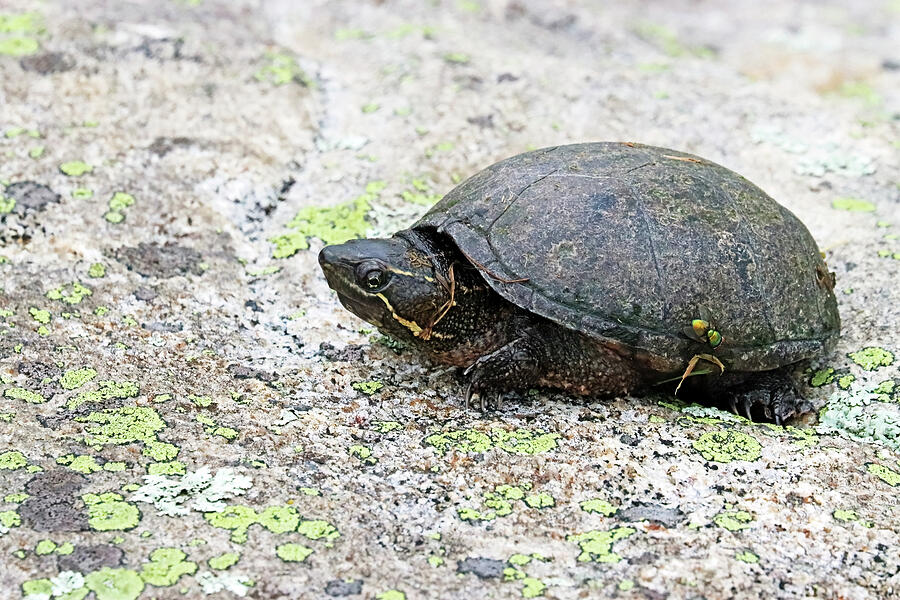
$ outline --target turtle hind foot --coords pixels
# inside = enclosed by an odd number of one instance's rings
[[[798,391],[792,378],[786,368],[772,371],[754,374],[745,381],[725,390],[725,397],[729,407],[734,413],[753,421],[754,414],[762,416],[765,420],[774,421],[776,425],[782,425],[789,419],[811,412],[813,408],[810,402],[803,398]]]

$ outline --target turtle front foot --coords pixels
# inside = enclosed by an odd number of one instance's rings
[[[747,381],[726,391],[728,403],[734,413],[753,421],[753,413],[761,414],[768,420],[772,420],[778,425],[782,425],[786,420],[812,411],[812,405],[799,394],[793,380],[785,369],[758,374]]]
[[[473,395],[478,394],[480,401],[481,412],[487,411],[489,405],[487,400],[490,395],[494,395],[494,408],[499,411],[502,407],[503,392],[510,389],[530,387],[536,381],[538,372],[538,349],[527,336],[517,339],[489,354],[480,357],[464,371],[464,376],[470,377],[465,396],[465,407],[468,411]]]

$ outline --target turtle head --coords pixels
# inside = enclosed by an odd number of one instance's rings
[[[318,259],[329,286],[336,292],[343,306],[351,312],[389,334],[404,341],[411,342],[429,338],[431,325],[444,306],[449,306],[450,292],[446,277],[448,267],[443,253],[435,249],[424,236],[412,231],[406,231],[391,238],[351,240],[343,244],[326,246],[321,250]]]

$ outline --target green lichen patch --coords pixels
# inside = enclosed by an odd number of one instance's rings
[[[157,461],[173,460],[180,450],[175,446],[158,440],[155,434],[165,428],[165,423],[154,408],[146,407],[122,407],[115,409],[93,412],[85,417],[76,417],[75,421],[88,423],[85,429],[84,443],[99,450],[106,445],[121,445],[139,442],[144,444],[143,454]]]
[[[313,553],[312,549],[300,544],[292,543],[286,543],[276,547],[276,555],[285,562],[303,562]]]
[[[25,56],[37,53],[40,47],[39,41],[31,37],[15,36],[0,39],[0,55],[4,55],[16,57]]]
[[[279,52],[266,52],[265,57],[265,64],[256,72],[255,77],[258,81],[269,83],[275,86],[279,86],[294,82],[309,88],[315,87],[315,83],[301,68],[294,57],[288,54]]]
[[[830,368],[825,368],[815,371],[810,379],[810,385],[813,387],[820,387],[832,383],[835,378],[835,369],[828,367]]]
[[[13,399],[22,400],[28,403],[34,404],[38,404],[46,402],[46,399],[38,393],[19,387],[13,387],[4,391],[4,397]]]
[[[94,194],[93,190],[86,188],[74,188],[71,193],[72,198],[79,200],[83,200],[87,199],[92,198]]]
[[[38,33],[44,30],[42,17],[38,13],[30,12],[24,13],[0,13],[0,33]]]
[[[856,379],[854,375],[850,374],[846,374],[839,377],[837,381],[838,387],[843,390],[848,390]]]
[[[468,452],[481,453],[495,447],[512,454],[531,455],[550,451],[557,448],[558,433],[537,432],[521,428],[511,431],[496,429],[487,434],[473,429],[453,430],[438,434],[429,435],[424,440],[426,444],[432,446],[442,456],[452,449],[461,452]]]
[[[23,502],[31,496],[27,493],[21,492],[7,494],[3,498],[3,502],[19,504]],[[0,455],[0,464],[2,464],[2,455]]]
[[[362,462],[367,465],[373,465],[377,463],[378,459],[374,457],[371,449],[363,445],[353,445],[348,448],[348,453],[352,456],[359,459]]]
[[[326,520],[305,520],[300,522],[297,529],[298,533],[312,540],[318,540],[323,539],[327,541],[332,541],[340,537],[339,530]]]
[[[749,550],[743,550],[735,553],[735,558],[740,561],[750,564],[755,564],[759,562],[759,556]]]
[[[375,421],[371,424],[373,430],[378,432],[384,434],[403,429],[403,425],[399,422],[395,421]]]
[[[449,63],[454,64],[468,64],[472,58],[468,54],[461,52],[451,52],[443,55],[444,60]]]
[[[365,381],[357,382],[352,384],[352,388],[366,395],[372,395],[383,388],[384,384],[382,382],[371,380],[373,381]]]
[[[105,277],[106,273],[106,266],[102,263],[96,262],[91,264],[88,270],[88,277],[96,279]]]
[[[0,453],[0,470],[17,470],[27,466],[28,462],[23,453],[17,450],[5,451],[7,452]]]
[[[89,574],[84,577],[85,587],[94,592],[97,600],[136,600],[144,590],[145,583],[138,573],[130,569],[104,567]]]
[[[79,455],[70,454],[56,458],[57,464],[64,465],[72,470],[86,475],[103,470],[103,466],[97,463],[96,459],[92,456],[88,455]]]
[[[524,502],[530,507],[540,509],[555,506],[555,499],[549,494],[545,492],[541,492],[539,493],[525,497]]]
[[[756,461],[761,455],[761,445],[753,436],[738,431],[727,429],[722,429],[717,431],[707,432],[693,442],[693,448],[707,460],[717,462],[727,463],[735,460]]]
[[[102,380],[98,382],[98,389],[94,390],[81,392],[76,396],[68,401],[66,407],[71,410],[76,408],[86,403],[96,403],[106,401],[113,399],[122,399],[136,397],[139,393],[139,388],[137,382],[126,381]]]
[[[240,554],[236,553],[225,553],[218,556],[208,559],[207,563],[209,567],[215,570],[226,570],[238,562],[240,558]]]
[[[468,507],[458,509],[457,514],[462,521],[488,521],[511,514],[513,510],[515,501],[526,500],[526,491],[531,489],[531,485],[527,483],[521,486],[504,484],[497,486],[494,490],[483,494],[483,503],[489,510],[482,511]],[[555,502],[550,494],[540,495],[529,496],[535,508],[541,508],[545,506],[552,506]],[[545,502],[549,504],[541,506]]]
[[[401,198],[408,202],[424,206],[431,206],[441,199],[441,195],[434,192],[428,182],[423,178],[413,178],[410,182],[410,187],[404,190],[400,194]]]
[[[581,551],[577,559],[580,562],[617,563],[623,558],[612,550],[613,543],[621,539],[627,538],[637,531],[631,527],[619,527],[607,531],[592,530],[583,533],[566,536],[567,541],[576,542]]]
[[[325,539],[329,541],[336,539],[340,535],[337,529],[327,521],[319,520],[302,520],[296,509],[290,506],[277,506],[269,507],[261,513],[257,513],[253,508],[242,505],[232,505],[219,512],[206,512],[204,517],[210,525],[231,531],[231,541],[235,543],[245,543],[247,539],[247,531],[253,525],[258,523],[273,533],[279,534],[296,531],[312,540]]]
[[[250,526],[258,521],[258,516],[255,510],[249,507],[241,505],[227,506],[223,511],[206,513],[204,517],[212,526],[232,531],[231,537],[231,541],[237,543],[245,543],[247,539],[247,532]]]
[[[867,471],[877,477],[884,482],[893,487],[900,486],[900,473],[886,466],[876,463],[867,463]]]
[[[867,347],[848,355],[851,360],[865,370],[870,371],[874,371],[881,367],[893,365],[894,357],[893,353],[879,347]]]
[[[135,198],[130,194],[123,192],[115,192],[108,204],[108,211],[104,214],[104,218],[110,223],[117,224],[125,220],[125,209],[135,204]]]
[[[75,281],[58,287],[47,292],[46,297],[52,300],[60,300],[68,304],[73,305],[79,304],[86,297],[92,295],[92,290],[83,285],[79,282]]]
[[[88,508],[88,521],[90,526],[97,531],[123,531],[132,529],[138,525],[141,517],[140,511],[135,505],[124,501],[122,496],[116,493],[111,492],[98,495],[88,494],[81,496]]]
[[[834,519],[844,523],[853,523],[855,522],[867,528],[871,528],[875,525],[869,521],[861,519],[858,514],[853,510],[837,509],[833,511],[832,515]]]
[[[611,516],[617,512],[618,508],[614,506],[604,499],[595,498],[581,502],[580,506],[583,511],[590,513],[596,513],[605,516]]]
[[[147,468],[147,473],[150,475],[186,475],[186,468],[183,462],[177,461],[167,461],[165,462],[161,462],[151,463]]]
[[[16,204],[16,200],[13,198],[6,198],[0,195],[0,215],[9,214],[12,212]]]
[[[727,510],[716,515],[713,519],[715,524],[732,532],[739,531],[750,528],[751,524],[754,519],[753,515],[747,511],[739,510]]]
[[[0,535],[6,533],[11,528],[21,526],[21,518],[16,510],[7,510],[5,511],[0,511]]]
[[[78,160],[72,161],[65,162],[59,165],[59,170],[64,174],[71,177],[77,177],[93,171],[93,167],[85,162]]]
[[[204,396],[189,394],[188,396],[188,400],[197,406],[203,408],[207,408],[213,404],[213,400],[211,396]]]
[[[385,184],[377,181],[367,184],[365,193],[350,202],[332,207],[305,207],[285,226],[293,231],[269,239],[275,246],[272,256],[276,258],[286,258],[308,248],[308,238],[315,237],[328,244],[342,243],[350,239],[364,236],[369,227],[366,217],[371,209],[372,202],[376,201]]]
[[[257,518],[257,522],[270,531],[277,534],[286,533],[294,530],[300,525],[300,516],[296,509],[291,506],[272,506],[265,509]]]
[[[876,399],[881,402],[896,402],[900,396],[900,387],[895,380],[890,379],[881,382],[873,389],[873,393],[876,395]]]
[[[783,429],[793,438],[793,443],[795,446],[803,448],[816,446],[819,442],[818,437],[814,429],[809,429],[799,428],[792,426],[788,426]]]
[[[60,385],[67,390],[73,390],[82,386],[96,377],[97,373],[95,370],[89,367],[78,369],[73,369],[66,371],[60,379]]]
[[[383,591],[376,594],[376,600],[406,600],[406,594],[400,590],[394,589]]]
[[[36,555],[40,556],[52,554],[57,548],[57,544],[53,540],[45,539],[39,541],[36,545],[34,551]]]
[[[51,313],[48,311],[43,309],[39,309],[35,307],[29,307],[29,313],[35,322],[45,325],[50,323],[51,317]]]
[[[856,198],[848,197],[841,197],[832,201],[832,206],[834,209],[854,212],[875,212],[876,206],[872,203],[868,201]]]
[[[523,598],[534,598],[542,596],[547,587],[547,585],[542,581],[533,577],[524,577],[521,581],[522,586],[520,591]]]
[[[165,587],[175,585],[183,575],[192,575],[198,570],[195,562],[185,560],[187,556],[183,551],[177,548],[169,547],[167,548],[159,548],[153,551],[150,556],[150,562],[143,565],[140,575],[145,582],[156,587]]]

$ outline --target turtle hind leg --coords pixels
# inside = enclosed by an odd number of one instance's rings
[[[779,425],[791,418],[800,416],[813,410],[812,404],[801,396],[791,375],[791,367],[783,367],[775,370],[756,373],[725,373],[717,383],[718,399],[722,400],[735,413],[754,421],[754,416],[760,416]]]

